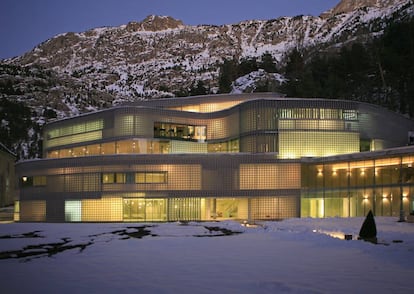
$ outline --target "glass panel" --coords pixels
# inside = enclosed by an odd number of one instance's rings
[[[123,199],[123,213],[124,221],[166,221],[166,201],[163,199],[145,199],[134,198],[130,199]]]
[[[168,198],[168,221],[181,220],[201,220],[201,198]]]
[[[180,124],[173,123],[169,123],[155,122],[154,125],[154,138],[170,138],[182,140],[186,140],[204,142],[206,138],[206,126],[196,126]]]
[[[80,222],[81,220],[82,211],[81,210],[81,201],[79,200],[74,201],[68,200],[66,201],[65,202],[65,221],[70,222]]]
[[[226,198],[224,199],[217,199],[216,202],[216,214],[217,218],[229,219],[234,218],[238,219],[238,203],[240,201],[234,198]]]
[[[100,144],[96,144],[92,145],[88,145],[87,148],[87,155],[100,155],[101,153],[101,148]]]
[[[69,135],[64,137],[60,137],[52,139],[45,141],[45,146],[46,148],[63,145],[71,144],[96,140],[102,139],[102,131],[98,131]]]
[[[126,174],[124,173],[116,173],[116,183],[126,183]]]
[[[102,155],[109,154],[115,154],[115,142],[111,142],[109,143],[105,143],[101,145],[101,153]]]
[[[153,183],[167,183],[167,173],[165,172],[138,172],[137,174],[136,172],[136,177],[135,182],[138,183],[142,184],[144,183],[148,184]]]
[[[102,177],[102,183],[106,184],[115,183],[115,174],[113,173],[104,173]]]
[[[149,183],[165,183],[166,181],[166,174],[164,173],[148,173],[147,175],[146,182]]]
[[[136,173],[135,178],[135,182],[140,184],[142,183],[146,183],[145,177],[145,173]]]
[[[101,222],[99,221],[117,222],[122,221],[122,199],[117,197],[109,198],[95,199],[88,199],[82,200],[82,221],[89,222]]]

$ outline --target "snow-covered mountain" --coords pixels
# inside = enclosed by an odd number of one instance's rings
[[[171,97],[188,92],[200,83],[211,93],[217,93],[219,88],[220,66],[227,60],[258,59],[270,54],[279,67],[283,66],[289,53],[294,49],[307,52],[311,55],[335,51],[351,42],[371,40],[382,33],[388,24],[414,14],[413,0],[341,0],[338,5],[318,16],[306,16],[284,17],[268,20],[253,20],[220,26],[208,25],[189,26],[180,21],[167,16],[149,16],[140,22],[132,22],[116,27],[102,27],[79,33],[70,32],[58,35],[42,43],[24,55],[0,61],[0,97],[16,101],[24,101],[35,113],[34,121],[41,125],[49,119],[60,118],[107,107],[125,101],[148,98]],[[256,91],[266,84],[275,91],[284,80],[283,76],[258,69],[232,82],[232,92],[247,92]],[[2,118],[2,124],[10,125]]]
[[[149,16],[141,22],[133,22],[117,27],[106,27],[93,29],[82,33],[66,33],[51,38],[24,55],[5,61],[9,64],[24,66],[40,66],[83,81],[86,87],[109,93],[118,99],[134,100],[138,97],[148,97],[173,96],[174,91],[191,87],[197,81],[201,80],[214,92],[217,88],[219,72],[218,67],[224,59],[259,58],[265,53],[270,53],[277,62],[283,62],[287,52],[294,48],[317,48],[321,50],[338,46],[349,40],[368,38],[381,32],[385,21],[396,15],[405,15],[408,10],[412,10],[412,0],[342,0],[337,6],[318,17],[310,16],[283,17],[270,20],[254,20],[219,26],[208,25],[188,26],[170,17],[160,16]]]

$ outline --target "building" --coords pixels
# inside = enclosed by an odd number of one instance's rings
[[[393,215],[408,214],[413,208],[412,198],[413,186],[411,171],[414,160],[414,146],[409,146],[411,133],[414,129],[414,121],[377,106],[355,101],[283,98],[271,93],[250,94],[220,95],[151,100],[139,102],[49,123],[43,130],[43,159],[23,161],[16,164],[16,170],[19,181],[19,199],[16,205],[19,209],[21,221],[70,222],[212,220],[232,219],[239,220],[270,220],[295,217],[363,216],[370,208],[378,215]]]
[[[15,154],[2,144],[0,142],[0,207],[3,207],[13,205],[14,201],[14,197],[15,169],[14,165],[16,158]]]

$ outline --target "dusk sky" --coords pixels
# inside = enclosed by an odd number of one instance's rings
[[[198,0],[69,0],[2,0],[0,7],[0,59],[8,58],[20,55],[32,49],[40,43],[58,34],[68,32],[82,32],[93,28],[105,26],[118,26],[133,21],[140,21],[150,14],[170,16],[182,20],[186,25],[213,24],[218,25],[235,23],[245,20],[259,19],[264,20],[276,18],[283,16],[310,15],[317,15],[335,6],[341,0],[206,0],[202,1]]]

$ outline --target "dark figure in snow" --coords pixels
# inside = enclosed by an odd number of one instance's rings
[[[375,243],[377,243],[377,236],[376,238],[377,233],[376,226],[373,214],[371,210],[370,210],[366,217],[366,218],[363,223],[359,233],[359,239]]]

